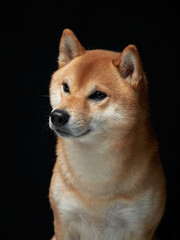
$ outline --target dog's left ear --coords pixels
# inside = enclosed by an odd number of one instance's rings
[[[133,88],[135,88],[137,87],[139,82],[142,78],[143,76],[143,72],[142,63],[137,49],[135,45],[128,45],[122,52],[119,57],[119,58],[113,61],[113,64],[117,67],[118,67],[121,77],[127,81]]]
[[[76,57],[84,54],[85,53],[85,49],[84,48],[76,37],[74,33],[69,29],[65,29],[63,32],[60,42],[59,51],[59,55],[58,62],[60,67],[64,66],[65,65],[70,62],[70,61]]]

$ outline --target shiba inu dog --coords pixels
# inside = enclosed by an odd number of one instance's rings
[[[165,179],[158,153],[158,144],[150,121],[147,91],[147,82],[138,51],[134,45],[127,46],[121,53],[102,50],[88,50],[87,52],[71,30],[65,29],[62,35],[60,43],[59,68],[53,75],[50,86],[50,99],[52,110],[49,120],[50,127],[58,135],[56,151],[57,157],[50,186],[49,196],[54,216],[54,222],[55,234],[52,240],[152,240],[156,229],[163,215],[166,200]]]

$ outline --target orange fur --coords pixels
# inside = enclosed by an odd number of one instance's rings
[[[58,136],[56,150],[57,158],[52,177],[49,196],[54,215],[55,240],[79,239],[86,240],[96,239],[101,240],[104,233],[100,234],[98,226],[104,227],[108,217],[113,219],[113,225],[117,220],[117,216],[121,219],[120,224],[124,221],[127,227],[117,226],[117,232],[121,228],[123,229],[117,236],[108,224],[105,228],[110,230],[105,235],[111,234],[109,239],[128,240],[152,240],[155,230],[159,223],[163,214],[166,200],[165,181],[163,170],[158,156],[158,144],[149,117],[149,110],[147,92],[147,81],[137,49],[134,45],[130,45],[124,49],[122,53],[100,50],[85,51],[81,44],[70,30],[66,29],[63,33],[60,44],[59,69],[53,74],[50,87],[51,104],[53,109],[62,109],[67,111],[71,116],[73,123],[71,127],[75,133],[84,129],[94,121],[95,131],[84,136],[65,138]],[[106,93],[107,97],[102,101],[91,101],[88,97],[95,91],[101,91]],[[126,215],[126,211],[122,213],[122,217],[115,211],[110,210],[117,205],[118,209],[125,205],[132,210],[132,216]],[[62,85],[65,81],[69,84],[70,93],[63,92]],[[133,218],[137,219],[133,229],[128,225]],[[136,212],[133,216],[133,205]],[[96,124],[102,127],[96,129]],[[140,219],[143,214],[143,220]]]

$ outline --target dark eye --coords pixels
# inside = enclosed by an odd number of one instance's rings
[[[63,88],[64,92],[69,93],[69,91],[70,93],[69,88],[67,83],[63,83]]]
[[[107,95],[104,93],[100,91],[97,91],[95,92],[89,96],[89,100],[90,99],[98,101],[101,101],[106,98]]]

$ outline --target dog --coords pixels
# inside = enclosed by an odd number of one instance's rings
[[[163,216],[166,200],[166,186],[164,172],[158,155],[158,143],[150,120],[147,81],[136,45],[128,45],[121,53],[104,50],[85,50],[73,32],[69,29],[65,29],[60,40],[58,64],[59,68],[52,76],[50,87],[50,101],[52,108],[49,119],[49,126],[57,134],[57,142],[56,151],[57,157],[50,185],[49,197],[54,217],[54,228],[55,234],[52,240],[154,240],[155,231]]]

